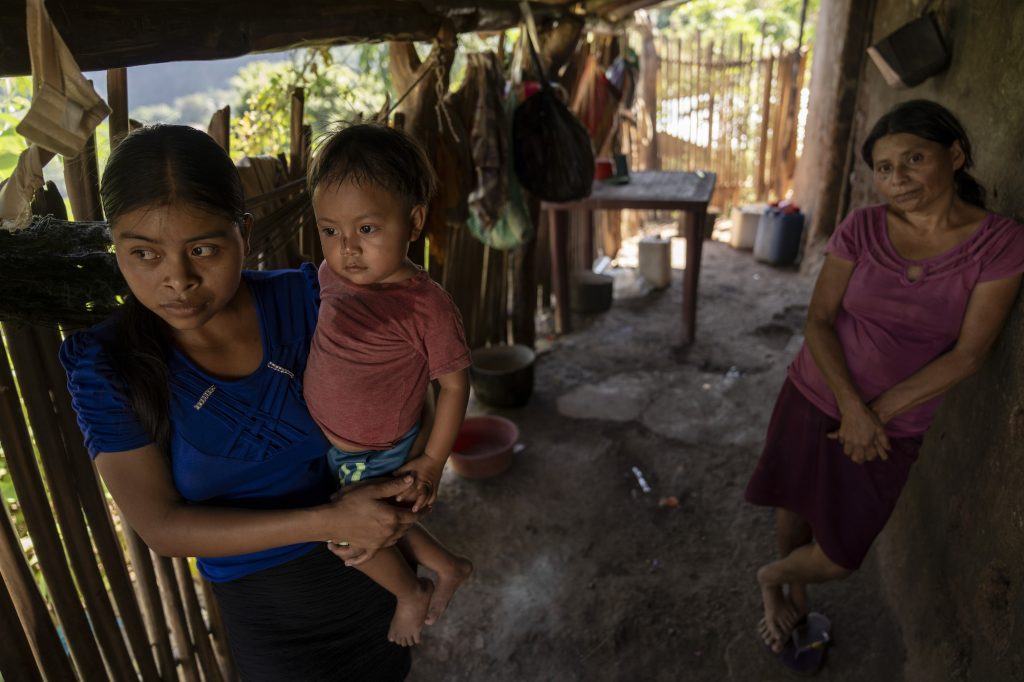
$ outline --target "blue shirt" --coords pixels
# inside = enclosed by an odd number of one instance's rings
[[[260,509],[277,509],[313,506],[326,502],[337,484],[325,460],[329,444],[309,415],[303,396],[302,379],[317,318],[318,294],[316,269],[307,263],[298,270],[243,271],[243,282],[250,287],[259,318],[263,350],[262,366],[246,378],[232,380],[216,379],[199,368],[175,348],[168,357],[171,434],[170,457],[174,483],[185,500],[206,505]],[[66,339],[59,356],[67,372],[74,409],[91,457],[101,452],[124,452],[153,442],[130,407],[123,381],[112,367],[106,346],[117,331],[115,322],[109,320]],[[232,557],[197,558],[201,575],[214,582],[230,580],[289,561],[312,549],[316,543],[301,543]]]

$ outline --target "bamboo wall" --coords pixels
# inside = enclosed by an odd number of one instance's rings
[[[55,328],[3,326],[0,338],[0,443],[17,496],[16,515],[6,506],[0,518],[0,572],[7,591],[0,590],[0,618],[5,640],[0,648],[0,672],[6,680],[159,680],[214,681],[236,679],[209,587],[194,571],[188,560],[155,556],[130,529],[125,528],[100,485],[82,441],[66,387],[67,378],[57,358],[62,336]]]

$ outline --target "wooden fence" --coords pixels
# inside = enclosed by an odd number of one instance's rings
[[[718,45],[696,33],[686,37],[659,36],[654,39],[658,60],[656,115],[658,161],[663,170],[707,170],[717,173],[716,192],[711,204],[722,207],[750,201],[785,197],[795,169],[801,96],[806,65],[806,51],[772,54],[766,46],[744,43],[741,38]],[[641,161],[645,156],[634,143],[633,158]]]

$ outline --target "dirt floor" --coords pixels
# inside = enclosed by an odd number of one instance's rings
[[[681,272],[675,271],[671,288],[639,298],[617,300],[610,312],[576,321],[578,330],[555,341],[536,361],[535,393],[529,405],[519,410],[493,410],[472,402],[470,413],[495,412],[518,423],[524,448],[508,472],[491,480],[469,481],[446,471],[439,504],[426,523],[445,543],[474,560],[476,571],[441,622],[425,632],[425,642],[414,651],[413,682],[583,680],[722,682],[767,682],[792,679],[755,636],[761,607],[753,573],[775,552],[769,511],[747,505],[742,498],[786,365],[798,347],[811,282],[793,271],[765,266],[721,243],[706,243],[701,276],[697,343],[681,350]],[[882,599],[873,553],[862,571],[846,581],[813,590],[814,607],[832,617],[834,642],[820,681],[903,681],[903,636]],[[652,490],[644,493],[632,467],[640,471]],[[670,495],[679,500],[677,508],[658,504]]]

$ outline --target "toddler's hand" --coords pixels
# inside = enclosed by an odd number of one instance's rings
[[[406,463],[394,472],[394,476],[412,475],[414,480],[413,486],[399,497],[397,501],[406,501],[414,499],[412,511],[416,512],[432,506],[436,500],[442,472],[444,467],[444,461],[439,462],[426,455],[422,454]]]

